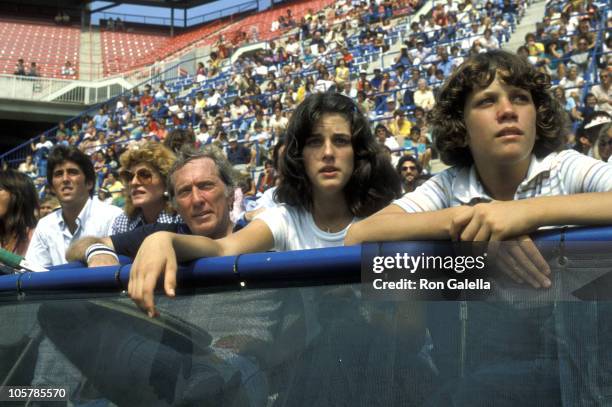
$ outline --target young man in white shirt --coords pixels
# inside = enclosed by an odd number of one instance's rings
[[[74,147],[57,146],[51,151],[48,161],[47,181],[60,202],[61,210],[54,212],[40,220],[36,228],[26,255],[27,260],[42,266],[53,266],[66,263],[65,252],[69,245],[75,240],[83,236],[96,236],[100,237],[109,236],[114,219],[122,213],[120,208],[105,204],[92,198],[96,175],[91,161],[88,156]]]

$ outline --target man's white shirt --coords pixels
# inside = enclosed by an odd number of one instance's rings
[[[123,212],[120,208],[89,198],[76,220],[77,227],[73,235],[63,218],[61,209],[54,211],[40,220],[35,230],[26,255],[26,260],[45,267],[57,265],[66,263],[65,253],[71,243],[85,236],[102,237],[110,236],[114,219]]]

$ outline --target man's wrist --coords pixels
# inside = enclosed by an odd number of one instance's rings
[[[115,251],[110,247],[102,243],[94,243],[88,247],[85,253],[85,257],[86,263],[90,263],[91,259],[95,256],[100,255],[107,255],[113,257],[118,263],[119,259]]]

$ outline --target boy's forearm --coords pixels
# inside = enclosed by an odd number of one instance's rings
[[[427,240],[441,240],[450,239],[450,229],[452,220],[460,210],[466,209],[461,207],[449,208],[437,211],[417,213],[379,213],[363,220],[350,227],[344,244],[349,245],[370,241]]]
[[[612,225],[612,192],[600,192],[598,193],[585,193],[561,196],[540,197],[522,201],[531,207],[530,212],[536,227],[560,225]]]

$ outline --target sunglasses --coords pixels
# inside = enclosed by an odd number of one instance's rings
[[[119,173],[121,181],[125,184],[129,184],[133,180],[135,175],[141,184],[151,184],[153,177],[153,172],[146,168],[142,168],[134,173],[128,170],[123,170]]]
[[[403,167],[400,169],[404,172],[405,171],[411,171],[416,170],[416,167],[414,166],[410,166],[408,167]]]

